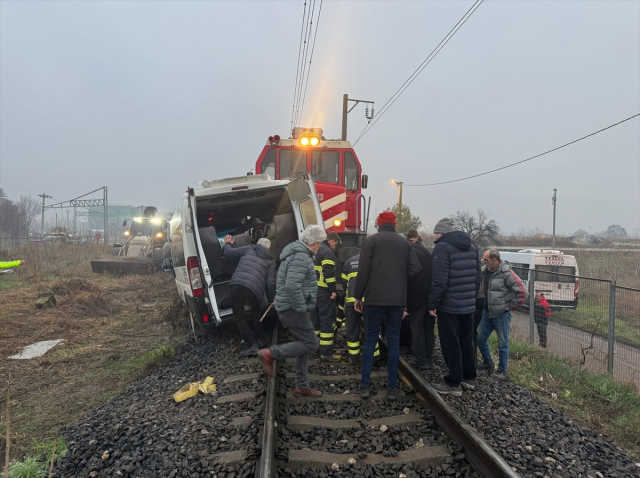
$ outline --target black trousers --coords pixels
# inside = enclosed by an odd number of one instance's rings
[[[547,344],[547,330],[549,318],[544,315],[544,307],[534,306],[534,320],[537,327],[539,338],[539,343],[542,348],[546,348]]]
[[[483,310],[484,304],[484,298],[476,298],[476,307],[474,315],[473,334],[473,343],[474,353],[477,353],[478,331],[478,327],[482,319]]]
[[[427,305],[410,313],[405,322],[408,318],[410,324],[414,353],[415,362],[419,365],[426,365],[432,362],[434,346],[434,334],[435,318],[429,314],[428,307]]]
[[[312,313],[311,318],[316,334],[319,338],[319,351],[320,355],[333,355],[334,351],[335,321],[336,322],[336,302],[330,298],[331,294],[328,288],[318,287],[316,307]]]
[[[261,316],[259,303],[257,298],[251,290],[241,285],[235,285],[230,287],[231,295],[233,302],[233,309],[234,319],[240,333],[244,341],[249,346],[256,345],[263,346],[269,342],[264,335],[260,320]],[[253,323],[254,331],[251,330],[245,318],[245,311],[244,309],[247,302],[250,307],[250,317]]]
[[[474,314],[451,314],[444,312],[438,312],[437,319],[442,354],[448,369],[448,373],[444,378],[446,384],[455,387],[459,386],[462,380],[475,380],[476,376],[476,354],[473,345],[473,332]]]

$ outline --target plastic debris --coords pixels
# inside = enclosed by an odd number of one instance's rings
[[[56,340],[50,340],[38,342],[24,347],[22,351],[18,354],[7,357],[10,359],[29,359],[42,356],[48,351],[55,346],[63,342],[63,339],[58,339]]]
[[[213,393],[217,391],[217,387],[212,377],[206,377],[206,379],[200,384],[199,388],[200,392],[201,392],[207,395]]]
[[[183,401],[196,395],[201,392],[207,395],[213,394],[217,392],[217,388],[212,377],[206,377],[206,379],[202,382],[189,383],[178,390],[173,396],[176,403]]]

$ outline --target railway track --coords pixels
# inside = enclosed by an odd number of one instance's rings
[[[256,463],[255,477],[299,476],[307,470],[321,472],[328,469],[342,476],[372,476],[376,473],[394,471],[396,475],[418,476],[417,470],[430,467],[439,474],[454,476],[472,476],[472,469],[480,476],[488,478],[514,478],[519,476],[508,465],[481,437],[459,417],[407,362],[401,359],[400,367],[401,389],[397,402],[389,402],[386,396],[386,370],[372,371],[372,396],[365,400],[358,395],[359,366],[347,364],[322,364],[310,362],[310,379],[323,394],[322,399],[292,396],[294,374],[292,360],[277,364],[275,377],[266,379],[266,387],[264,419],[258,446],[262,451]],[[274,331],[273,342],[278,343],[278,327]],[[458,445],[451,447],[451,440]]]

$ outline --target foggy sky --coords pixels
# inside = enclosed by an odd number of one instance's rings
[[[303,0],[282,2],[80,2],[0,1],[0,184],[11,198],[45,192],[60,202],[107,185],[111,204],[154,204],[164,211],[173,211],[184,190],[202,180],[241,175],[252,169],[268,135],[289,136]],[[528,2],[486,1],[404,94],[355,148],[369,179],[368,196],[373,196],[372,215],[397,202],[397,188],[390,179],[412,183],[445,181],[493,169],[548,150],[640,112],[640,1]],[[438,219],[457,210],[485,209],[506,233],[538,228],[551,233],[553,187],[558,189],[557,231],[569,234],[580,228],[599,231],[616,222],[631,232],[640,229],[640,119],[636,119],[542,158],[481,178],[430,188],[405,187],[403,200],[430,230]],[[342,94],[375,102],[379,109],[470,7],[473,2],[350,2],[324,1],[301,126],[322,127],[327,138],[340,137]],[[366,124],[362,105],[349,114],[349,139],[354,142]]]

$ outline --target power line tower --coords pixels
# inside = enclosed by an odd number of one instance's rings
[[[347,138],[347,118],[348,114],[356,107],[358,103],[364,103],[367,105],[365,111],[365,117],[370,121],[374,116],[374,101],[350,99],[346,93],[343,96],[342,128],[342,135],[341,140],[346,142]],[[349,110],[349,102],[353,102],[355,103]],[[371,105],[371,109],[369,113],[369,105]]]
[[[86,214],[76,212],[78,207],[82,207],[86,208],[90,207],[103,206],[104,233],[102,237],[104,245],[108,243],[108,198],[107,187],[105,186],[73,199],[47,206],[47,209],[52,208],[60,208],[58,209],[74,207],[74,231],[76,228],[76,220],[77,216],[82,216]],[[103,191],[103,199],[83,199],[83,198],[99,191]],[[91,214],[87,214],[89,217]]]
[[[50,198],[52,198],[52,196],[45,194],[47,193],[43,193],[36,196],[43,198],[42,199],[41,222],[40,237],[41,240],[43,238],[44,220],[45,203],[45,199]]]

